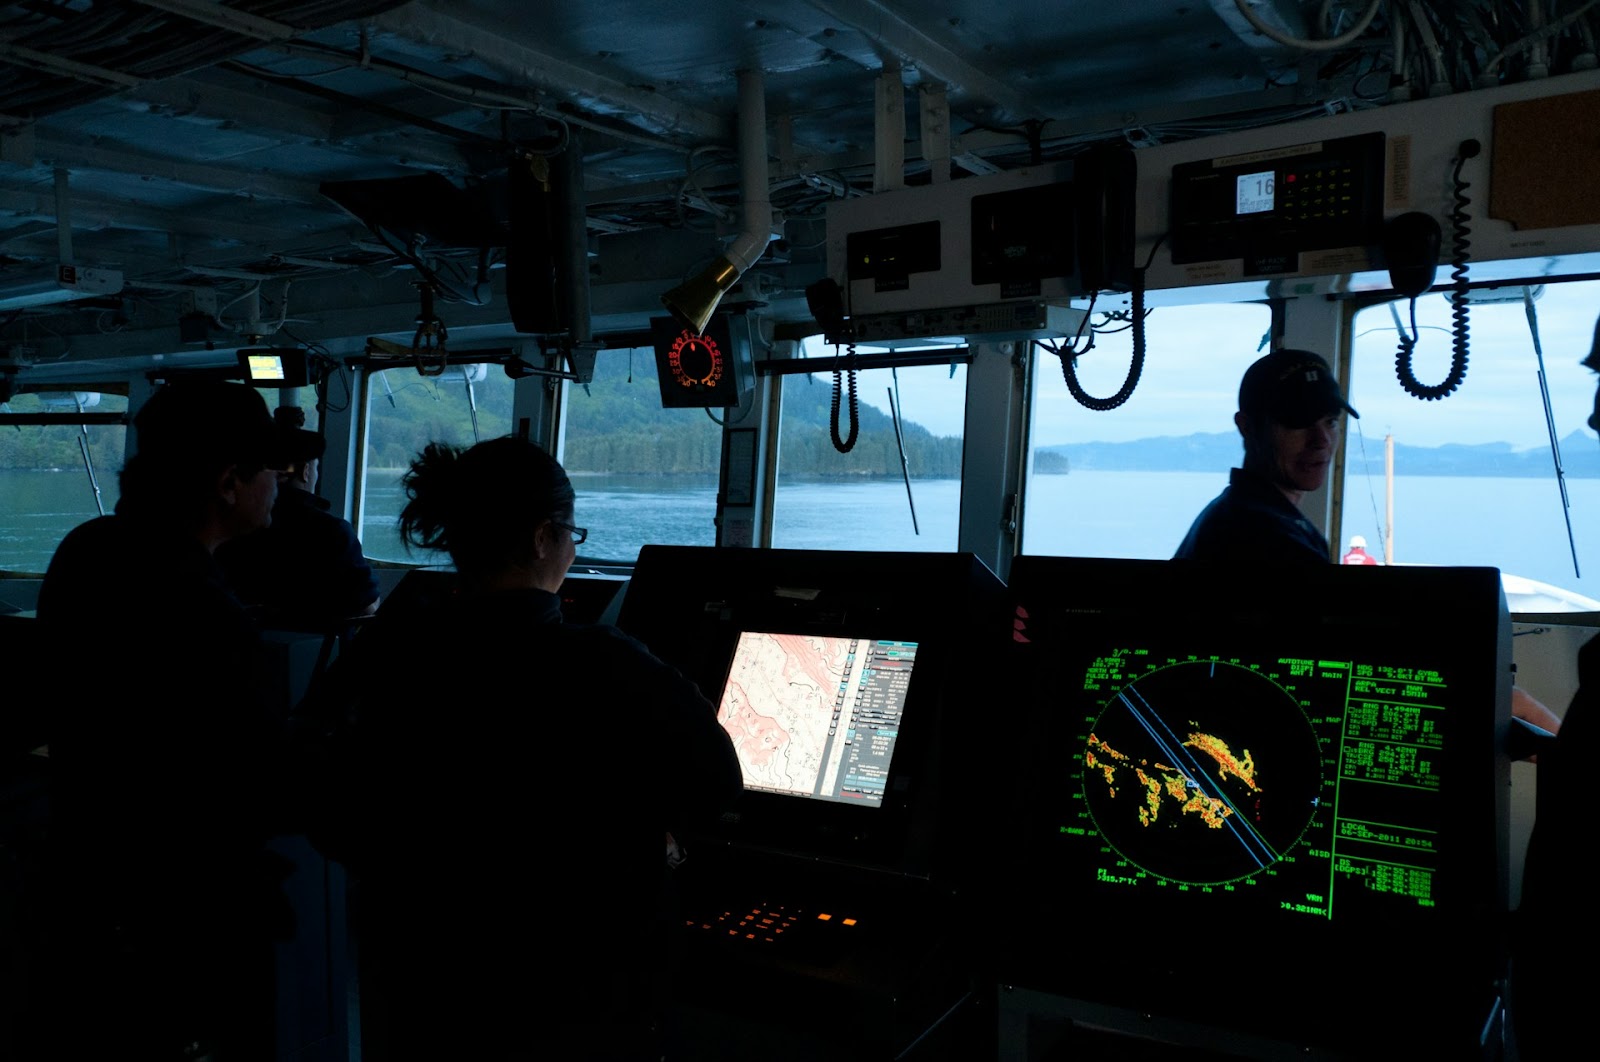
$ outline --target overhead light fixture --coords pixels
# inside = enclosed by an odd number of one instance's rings
[[[764,88],[761,70],[738,70],[740,168],[743,205],[742,229],[709,267],[661,296],[662,303],[677,319],[698,334],[703,333],[724,294],[736,284],[742,275],[765,253],[767,246],[776,235],[769,191]]]
[[[748,261],[739,261],[729,255],[718,257],[710,267],[663,295],[661,301],[677,320],[697,334],[704,332],[722,297],[738,280],[748,265]]]
[[[14,281],[0,280],[0,310],[20,309],[115,295],[121,292],[124,281],[122,271],[79,267],[68,265],[58,265],[53,276],[33,278],[20,278]]]

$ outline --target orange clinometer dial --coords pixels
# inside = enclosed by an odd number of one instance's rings
[[[724,370],[724,354],[710,335],[696,335],[685,328],[672,343],[668,352],[668,364],[674,379],[685,388],[701,387],[708,388],[715,387],[721,378]]]

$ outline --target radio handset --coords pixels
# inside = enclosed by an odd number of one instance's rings
[[[1442,237],[1439,222],[1429,214],[1414,211],[1397,216],[1384,224],[1382,248],[1392,287],[1399,295],[1415,298],[1428,291],[1435,282]]]
[[[1095,293],[1105,290],[1131,292],[1129,318],[1133,348],[1128,374],[1116,394],[1104,398],[1087,394],[1077,379],[1075,360],[1081,353],[1074,343],[1058,350],[1065,384],[1073,398],[1086,408],[1097,411],[1109,411],[1123,405],[1132,394],[1142,374],[1145,351],[1143,270],[1134,267],[1134,249],[1137,167],[1131,148],[1094,148],[1074,158],[1073,189],[1078,267],[1077,289],[1090,298],[1087,314],[1093,311]]]

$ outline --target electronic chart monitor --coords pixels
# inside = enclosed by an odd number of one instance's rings
[[[1175,561],[1154,562],[1021,556],[1011,571],[1013,661],[1019,692],[1017,819],[1004,844],[1012,894],[1027,894],[1059,915],[1001,947],[1003,976],[1049,990],[1316,1045],[1367,1028],[1360,1014],[1378,1001],[1417,1034],[1477,1035],[1492,1006],[1506,898],[1510,632],[1498,571],[1491,569],[1321,567],[1250,572]]]
[[[981,676],[961,664],[979,631],[1004,620],[1003,584],[973,555],[956,553],[877,553],[646,545],[633,572],[617,625],[700,685],[734,743],[744,772],[744,800],[716,831],[721,842],[910,873],[926,873],[948,805],[942,775],[952,749],[947,740],[953,716],[970,707],[963,691]]]
[[[882,805],[887,790],[919,643],[898,639],[740,630],[737,637],[717,716],[734,742],[747,790],[874,807]]]

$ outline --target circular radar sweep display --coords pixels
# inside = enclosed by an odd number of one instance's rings
[[[1163,666],[1126,682],[1105,701],[1084,748],[1084,799],[1103,839],[1124,859],[1151,874],[1186,884],[1217,884],[1247,877],[1272,866],[1289,851],[1310,823],[1322,791],[1320,746],[1308,718],[1294,697],[1270,679],[1244,666],[1203,660]]]
[[[714,388],[722,376],[724,369],[724,354],[715,341],[709,335],[697,335],[685,329],[673,341],[668,351],[668,364],[673,377],[679,385],[688,388],[698,387]]]

